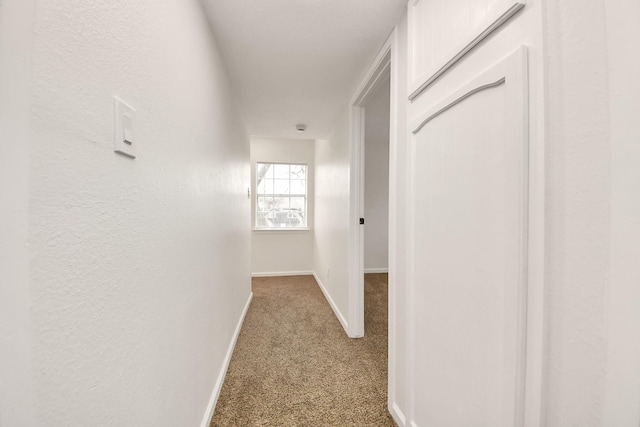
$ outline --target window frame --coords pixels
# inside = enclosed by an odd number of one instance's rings
[[[308,210],[309,204],[309,172],[310,168],[307,163],[297,162],[258,161],[255,161],[254,172],[255,172],[254,187],[254,196],[253,201],[255,206],[254,215],[252,219],[254,231],[263,232],[290,232],[309,231],[309,214]],[[290,199],[294,197],[299,197],[304,198],[304,224],[300,226],[274,227],[267,227],[258,225],[259,205],[259,197],[281,197]],[[258,188],[258,181],[259,177],[258,172],[261,165],[270,165],[274,166],[279,165],[290,166],[302,166],[305,168],[304,189],[304,194],[297,193],[293,194],[285,194],[275,193],[275,187],[272,193],[259,193]],[[289,182],[291,182],[291,175],[289,172]],[[276,178],[271,178],[275,181]],[[275,174],[275,166],[274,171]]]

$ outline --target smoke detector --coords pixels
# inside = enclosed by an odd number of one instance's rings
[[[295,126],[298,133],[302,133],[305,132],[306,128],[306,125],[304,124],[298,124]]]

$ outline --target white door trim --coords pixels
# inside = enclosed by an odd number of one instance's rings
[[[364,134],[365,118],[363,105],[368,96],[382,83],[390,71],[391,63],[391,40],[394,36],[395,31],[385,43],[367,73],[351,101],[350,122],[351,135],[350,144],[350,180],[349,203],[349,252],[350,256],[349,269],[349,329],[348,333],[351,338],[364,337],[364,283],[363,279],[364,269],[363,232],[358,220],[364,216],[364,175]]]
[[[350,256],[349,267],[349,336],[353,338],[364,336],[364,241],[362,228],[359,224],[359,218],[364,217],[364,132],[365,118],[363,105],[368,96],[389,78],[390,83],[389,188],[389,256],[388,337],[388,404],[391,414],[397,419],[395,400],[396,367],[396,318],[397,308],[395,274],[397,266],[396,252],[397,194],[393,191],[397,183],[397,148],[399,132],[397,99],[400,92],[398,70],[398,40],[397,29],[394,29],[382,47],[351,100],[350,123],[351,132],[350,151],[350,177],[349,252]]]

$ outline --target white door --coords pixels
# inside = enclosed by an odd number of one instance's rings
[[[523,418],[527,308],[527,250],[528,150],[527,49],[523,47],[445,96],[441,102],[417,115],[410,127],[409,147],[411,160],[409,175],[411,201],[409,223],[411,261],[409,287],[411,329],[410,333],[412,382],[410,391],[412,402],[409,418],[412,426],[465,427],[512,427],[522,425]]]

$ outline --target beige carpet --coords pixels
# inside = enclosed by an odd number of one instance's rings
[[[387,274],[366,274],[365,279],[365,339],[348,339],[312,276],[253,278],[254,297],[243,325],[210,426],[396,426],[386,408],[387,388]]]

